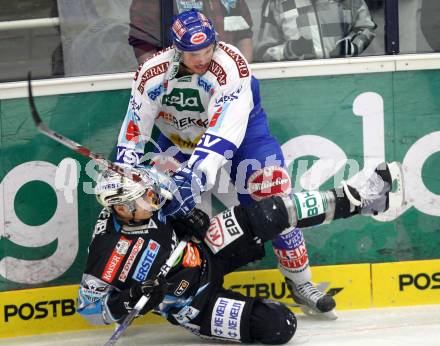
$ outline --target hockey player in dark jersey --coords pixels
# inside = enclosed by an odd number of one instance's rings
[[[104,208],[98,218],[89,250],[89,254],[79,291],[78,312],[93,324],[109,324],[120,321],[132,308],[143,295],[152,295],[140,314],[154,309],[173,324],[179,325],[195,334],[205,337],[248,343],[282,344],[288,342],[294,335],[296,328],[296,317],[284,304],[274,301],[246,296],[223,287],[223,276],[239,267],[264,256],[264,242],[271,240],[290,227],[308,227],[359,214],[370,215],[384,212],[389,209],[392,181],[397,179],[398,187],[393,196],[402,198],[402,176],[397,163],[379,165],[372,176],[355,186],[345,184],[341,187],[323,192],[313,191],[294,193],[290,196],[272,196],[245,207],[237,206],[227,210],[211,219],[197,208],[184,219],[165,222],[160,221],[157,212],[161,204],[155,191],[108,170],[101,174],[96,186],[97,198]],[[182,255],[164,278],[158,278],[158,273],[181,238],[191,236]]]

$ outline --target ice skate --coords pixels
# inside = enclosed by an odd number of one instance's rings
[[[336,303],[333,297],[319,290],[313,283],[309,281],[299,284],[294,283],[291,279],[286,278],[286,283],[293,298],[303,312],[305,314],[310,316],[333,320],[338,318],[334,310]]]
[[[372,175],[364,181],[348,185],[346,182],[343,182],[343,189],[353,208],[358,210],[361,215],[375,215],[399,208],[403,203],[404,199],[403,178],[403,173],[400,163],[396,162],[391,163],[382,163],[378,165]],[[394,181],[396,185],[395,191],[392,191]]]

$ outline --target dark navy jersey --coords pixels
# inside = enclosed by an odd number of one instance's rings
[[[161,223],[155,215],[143,224],[134,226],[122,225],[108,209],[104,209],[101,213],[96,224],[92,241],[89,247],[89,254],[82,280],[79,295],[78,312],[85,316],[93,323],[112,323],[121,316],[113,316],[108,296],[130,287],[137,282],[141,282],[151,278],[155,278],[177,244],[179,240],[171,225]],[[207,257],[211,256],[210,251],[206,246],[189,241],[183,253],[167,275],[168,289],[164,300],[157,310],[175,324],[181,317],[177,314],[183,307],[195,304],[199,311],[203,306],[206,294],[212,289],[222,285],[222,274],[216,279],[212,274],[208,265]]]

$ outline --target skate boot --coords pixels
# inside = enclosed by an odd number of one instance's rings
[[[348,185],[343,181],[343,189],[352,206],[352,211],[356,211],[360,214],[365,215],[375,215],[385,212],[390,209],[397,209],[402,205],[404,200],[403,183],[403,176],[401,166],[397,161],[392,163],[382,163],[378,165],[372,175],[364,181],[360,181],[359,184],[355,183]],[[396,183],[396,188],[394,192],[391,192],[394,180]]]
[[[315,287],[313,283],[309,281],[299,284],[294,283],[291,279],[285,278],[287,286],[294,300],[298,305],[304,314],[311,316],[334,320],[337,316],[334,310],[336,303],[332,296],[324,293]]]

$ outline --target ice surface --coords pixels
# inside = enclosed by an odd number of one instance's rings
[[[440,305],[423,306],[342,311],[337,312],[339,317],[336,321],[317,320],[298,314],[298,328],[296,334],[288,345],[327,346],[355,345],[360,346],[391,346],[398,345],[411,346],[415,345],[432,346],[440,346]],[[122,345],[189,345],[221,345],[226,343],[218,341],[203,340],[178,327],[167,324],[146,326],[131,326],[117,344]],[[111,331],[107,330],[89,331],[51,334],[11,339],[0,339],[0,345],[16,346],[21,345],[45,346],[72,345],[78,346],[89,345],[103,345],[111,335]]]

